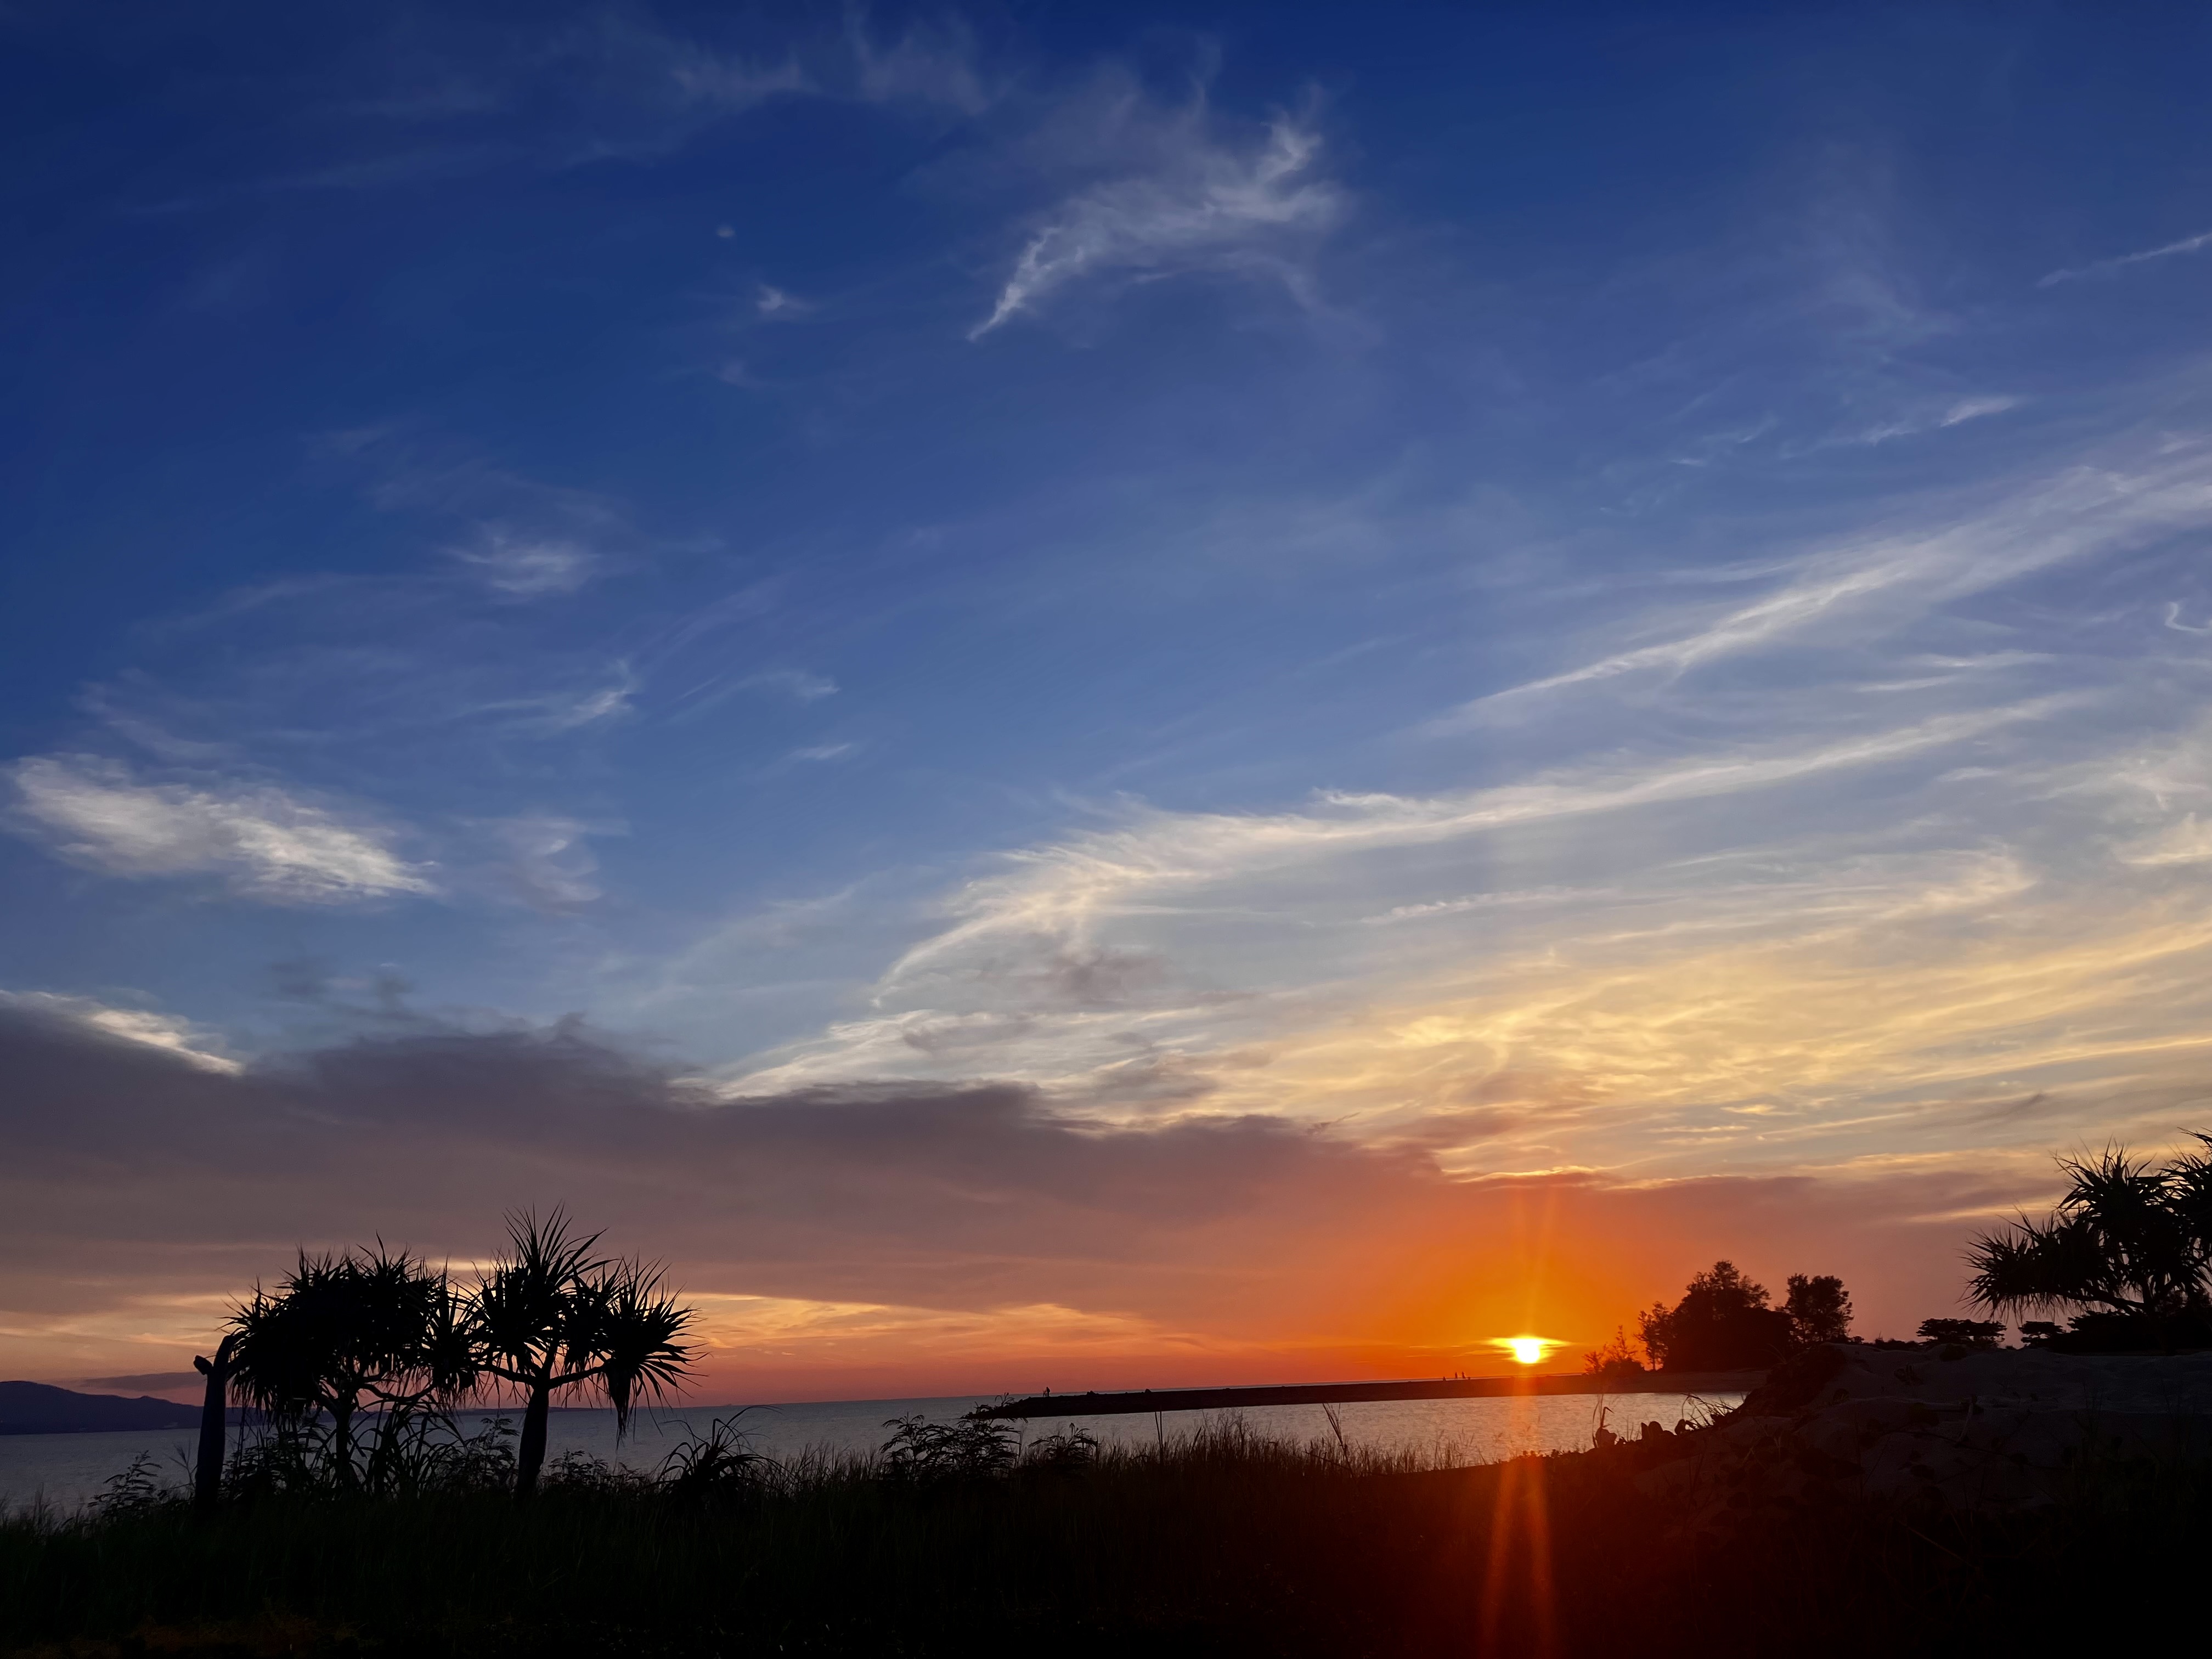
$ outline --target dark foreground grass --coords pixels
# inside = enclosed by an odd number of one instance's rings
[[[817,1464],[739,1493],[686,1502],[652,1490],[582,1484],[520,1509],[492,1495],[372,1502],[273,1500],[202,1516],[163,1503],[80,1522],[0,1523],[0,1652],[84,1656],[133,1653],[617,1654],[1278,1655],[1977,1653],[2079,1634],[2145,1640],[2193,1600],[2212,1514],[2212,1486],[2197,1470],[2105,1470],[2057,1509],[2023,1517],[1948,1517],[1834,1494],[1786,1510],[1723,1514],[1698,1523],[1638,1492],[1632,1454],[1581,1454],[1460,1471],[1272,1443],[1230,1430],[1067,1468],[938,1484],[885,1481],[866,1463]]]

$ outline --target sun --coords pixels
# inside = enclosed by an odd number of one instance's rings
[[[1498,1340],[1498,1345],[1508,1352],[1517,1364],[1532,1366],[1541,1362],[1548,1344],[1545,1339],[1531,1336],[1516,1336]]]

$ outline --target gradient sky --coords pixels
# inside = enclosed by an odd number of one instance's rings
[[[1841,1272],[1870,1334],[1955,1310],[1966,1233],[2051,1190],[2051,1153],[2212,1123],[2212,149],[2202,88],[2212,20],[2197,7],[1348,8],[15,5],[0,11],[0,313],[8,362],[0,656],[0,1374],[60,1380],[178,1374],[233,1296],[294,1249],[382,1237],[465,1264],[489,1253],[506,1206],[565,1203],[623,1249],[665,1257],[708,1312],[718,1395],[859,1395],[1492,1369],[1490,1338],[1528,1329],[1586,1346],[1722,1254],[1759,1276]]]

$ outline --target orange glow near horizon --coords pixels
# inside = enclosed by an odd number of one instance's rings
[[[1494,1339],[1497,1346],[1509,1354],[1516,1363],[1524,1365],[1533,1365],[1541,1363],[1550,1351],[1562,1345],[1552,1340],[1535,1336],[1520,1335]]]

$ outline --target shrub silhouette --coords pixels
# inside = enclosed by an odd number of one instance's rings
[[[1921,1322],[1916,1333],[1921,1339],[1942,1344],[1985,1349],[1996,1347],[2005,1328],[2002,1322],[1950,1318],[1930,1318]]]
[[[1090,1432],[1072,1424],[1031,1443],[1022,1453],[1018,1463],[1023,1469],[1036,1469],[1059,1474],[1074,1474],[1091,1469],[1097,1464],[1101,1451],[1100,1443]]]
[[[707,1433],[691,1436],[670,1452],[661,1465],[658,1479],[662,1488],[672,1498],[693,1502],[753,1496],[761,1492],[774,1468],[770,1459],[751,1449],[750,1437],[735,1418],[714,1419]]]
[[[1591,1376],[1612,1377],[1628,1377],[1644,1374],[1647,1367],[1632,1353],[1623,1328],[1617,1326],[1615,1338],[1598,1349],[1586,1352],[1584,1358],[1584,1373]]]
[[[927,1486],[999,1475],[1013,1467],[1016,1458],[1012,1431],[994,1421],[964,1419],[954,1423],[933,1424],[917,1414],[885,1420],[884,1425],[896,1431],[882,1447],[884,1474],[893,1480]]]

